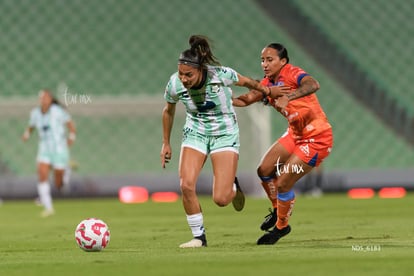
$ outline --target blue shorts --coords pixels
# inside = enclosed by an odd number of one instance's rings
[[[207,155],[213,153],[223,151],[232,151],[238,154],[240,146],[239,135],[238,131],[233,133],[221,135],[217,135],[211,136],[198,133],[198,132],[188,128],[185,128],[183,131],[182,147],[187,147],[192,148],[202,153]]]

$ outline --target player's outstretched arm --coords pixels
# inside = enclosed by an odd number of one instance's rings
[[[68,140],[68,145],[70,146],[75,142],[76,138],[76,130],[74,122],[71,120],[67,122],[67,127],[69,131]]]
[[[30,138],[32,131],[33,133],[34,127],[29,127],[31,126],[27,127],[22,136],[22,140],[25,142]]]
[[[171,132],[173,125],[176,107],[176,104],[170,103],[167,102],[162,112],[162,127],[163,131],[162,146],[160,154],[161,164],[162,168],[165,168],[166,163],[167,163],[171,160],[172,152],[170,144],[170,140]]]
[[[237,107],[244,107],[252,104],[256,102],[260,101],[264,98],[263,93],[260,92],[255,90],[250,90],[249,92],[241,95],[235,98],[233,98],[233,105]]]
[[[261,83],[254,80],[248,77],[243,76],[239,74],[238,73],[239,81],[235,84],[237,85],[246,87],[252,90],[260,91],[263,95],[263,97],[267,96],[273,98],[277,98],[286,95],[291,92],[291,88],[288,86],[276,86],[268,87],[261,84]]]
[[[303,97],[316,92],[320,87],[319,82],[310,76],[305,76],[302,80],[298,88],[287,95],[289,101],[299,98]]]

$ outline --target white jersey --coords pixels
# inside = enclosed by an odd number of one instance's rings
[[[31,112],[30,117],[29,126],[36,128],[39,136],[39,148],[41,151],[58,152],[67,151],[66,124],[71,118],[68,112],[60,106],[55,104],[52,104],[49,109],[46,113],[42,113],[40,107],[34,108]]]
[[[207,66],[207,75],[204,86],[200,89],[196,90],[191,89],[187,90],[179,79],[177,72],[171,76],[166,88],[164,95],[165,100],[170,103],[176,103],[180,100],[185,105],[187,114],[184,128],[189,128],[201,134],[214,136],[238,132],[238,125],[236,116],[232,102],[232,91],[230,87],[233,83],[238,81],[237,72],[231,68],[219,66]]]

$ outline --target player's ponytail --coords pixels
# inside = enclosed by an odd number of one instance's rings
[[[189,41],[190,47],[191,45],[191,50],[195,51],[200,58],[200,64],[204,66],[204,65],[208,64],[215,65],[220,65],[220,64],[216,57],[212,53],[210,45],[209,40],[207,37],[199,35],[194,35],[190,37]]]
[[[209,41],[207,37],[199,35],[192,35],[189,39],[190,48],[181,53],[179,59],[179,64],[186,64],[197,68],[200,67],[204,67],[209,64],[212,65],[220,65],[220,64],[216,57],[212,53]]]
[[[59,106],[63,108],[65,108],[65,107],[54,95],[51,91],[47,89],[45,89],[41,90],[41,91],[48,94],[51,98],[51,103]]]
[[[57,98],[54,98],[56,97],[52,95],[52,104],[58,105],[64,108],[66,107],[63,105],[62,104]]]

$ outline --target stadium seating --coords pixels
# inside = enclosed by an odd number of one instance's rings
[[[322,88],[317,94],[333,126],[335,138],[334,150],[324,164],[324,169],[330,171],[375,168],[409,168],[414,166],[413,148],[391,131],[376,117],[358,102],[304,51],[305,45],[299,45],[251,0],[220,0],[203,0],[201,8],[198,0],[179,1],[149,0],[123,0],[56,1],[40,0],[35,2],[1,1],[0,6],[0,26],[4,32],[0,41],[2,63],[7,64],[0,73],[0,89],[2,102],[17,101],[36,105],[36,93],[40,88],[49,87],[64,99],[64,90],[76,95],[87,95],[91,97],[91,107],[102,98],[116,99],[123,98],[138,109],[146,105],[146,98],[158,99],[162,107],[164,87],[171,73],[175,72],[178,53],[188,47],[187,38],[194,33],[204,34],[212,38],[215,54],[223,64],[234,68],[243,74],[256,78],[261,78],[260,50],[270,42],[282,42],[290,50],[291,62],[302,67],[319,80]],[[161,109],[149,110],[147,115],[114,115],[109,107],[108,114],[100,116],[78,113],[76,108],[84,104],[83,109],[88,109],[88,105],[78,102],[68,107],[78,127],[78,137],[71,156],[80,164],[77,174],[111,174],[160,173],[159,154],[161,143]],[[349,5],[348,1],[295,1],[308,13],[352,55],[385,86],[409,108],[414,108],[414,94],[407,92],[409,79],[401,75],[413,59],[409,52],[413,37],[394,39],[390,36],[379,39],[371,28],[364,30],[365,20],[356,26],[351,24],[367,14],[377,22],[387,21],[380,25],[384,29],[389,22],[389,13],[402,10],[402,16],[409,14],[404,8],[397,9],[401,1],[378,1],[379,8],[362,1]],[[33,175],[36,150],[36,138],[24,145],[18,140],[27,124],[30,108],[13,117],[2,117],[0,128],[2,135],[0,139],[0,163],[14,175]],[[245,153],[252,144],[246,143],[242,145],[240,171],[254,172],[258,160]],[[272,139],[276,139],[286,129],[286,123],[276,112],[272,112]],[[175,156],[179,153],[180,131],[184,117],[179,117],[175,123],[174,136]],[[254,121],[239,120],[244,135]],[[171,169],[176,169],[178,161],[171,164]],[[396,28],[397,23],[393,22],[389,28]],[[407,3],[409,10],[414,11],[414,7]],[[235,89],[237,95],[245,90]]]
[[[305,13],[332,39],[347,53],[350,58],[365,70],[371,77],[393,97],[397,99],[398,103],[408,109],[411,115],[414,115],[414,95],[411,91],[411,85],[412,73],[411,66],[414,62],[414,57],[411,52],[414,47],[414,36],[412,24],[407,23],[412,21],[412,12],[414,8],[414,2],[401,0],[392,1],[380,0],[374,2],[366,1],[357,2],[350,0],[341,1],[307,0],[294,0],[298,8]]]

